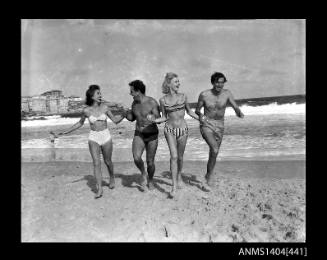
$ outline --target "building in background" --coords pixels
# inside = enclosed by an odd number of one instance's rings
[[[75,96],[72,98],[64,96],[62,90],[51,90],[35,96],[29,97],[21,97],[21,109],[22,115],[30,114],[47,115],[63,113],[67,113],[69,110],[69,101],[72,100],[76,102],[76,100],[80,100],[82,99]]]
[[[51,90],[35,96],[29,97],[21,97],[21,116],[36,115],[48,115],[78,113],[82,111],[85,106],[85,100],[80,97],[72,95],[68,97],[64,96],[62,90]],[[114,112],[122,108],[123,105],[112,102],[105,102]]]

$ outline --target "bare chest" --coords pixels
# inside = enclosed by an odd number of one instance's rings
[[[221,94],[217,96],[213,95],[211,95],[207,96],[204,101],[206,109],[223,109],[226,107],[228,100],[228,96],[224,93]]]
[[[132,110],[134,114],[137,118],[143,118],[147,116],[152,110],[152,105],[148,103],[144,103],[142,104],[135,104],[132,106]]]

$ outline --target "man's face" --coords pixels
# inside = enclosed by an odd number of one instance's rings
[[[222,77],[220,78],[219,78],[215,81],[213,85],[216,91],[220,92],[223,88],[225,83],[225,79]]]
[[[139,100],[140,91],[139,93],[139,91],[135,91],[133,87],[134,86],[130,86],[130,94],[133,98],[135,100]]]

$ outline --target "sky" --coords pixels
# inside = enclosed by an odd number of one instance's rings
[[[21,24],[21,96],[39,95],[46,91],[57,89],[62,90],[65,96],[79,96],[83,98],[89,85],[96,84],[100,86],[103,97],[109,101],[129,105],[132,101],[129,91],[128,82],[138,79],[145,83],[148,95],[158,99],[162,96],[161,85],[167,72],[177,73],[181,84],[180,91],[186,93],[190,102],[196,102],[201,91],[211,88],[210,77],[214,71],[223,72],[228,81],[224,87],[231,91],[235,99],[275,96],[305,94],[305,20],[135,20],[46,19],[22,19]]]

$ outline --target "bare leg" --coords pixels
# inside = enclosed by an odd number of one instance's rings
[[[214,172],[216,161],[218,155],[221,142],[221,138],[218,142],[216,139],[215,133],[210,129],[206,127],[203,127],[201,131],[202,136],[208,145],[209,147],[209,159],[207,165],[207,172],[205,176],[207,183],[210,186],[208,187],[212,186],[212,179]]]
[[[112,189],[115,187],[114,168],[112,161],[112,156],[113,146],[112,139],[111,139],[103,145],[101,147],[104,160],[105,163],[108,169],[110,179],[109,184],[109,188]]]
[[[145,147],[145,144],[141,137],[137,136],[134,136],[133,142],[132,145],[132,150],[133,154],[134,162],[137,167],[141,172],[142,180],[141,185],[144,190],[146,190],[146,184],[147,174],[145,170],[144,163],[142,159],[142,155],[144,151]]]
[[[155,172],[155,165],[154,160],[157,149],[158,143],[158,139],[154,139],[156,140],[151,141],[146,144],[146,154],[147,170],[149,179],[148,182],[149,189],[152,190],[154,189],[153,181],[153,177]]]
[[[181,136],[177,141],[177,151],[178,155],[177,166],[177,187],[180,188],[184,187],[184,183],[182,179],[182,175],[183,163],[183,157],[187,141],[188,137],[188,135],[183,135],[185,136]]]
[[[96,179],[97,185],[97,192],[95,198],[99,198],[101,197],[103,192],[102,187],[102,178],[101,169],[100,150],[100,145],[97,143],[93,141],[89,141],[89,148],[93,161],[94,170],[94,174]]]
[[[170,153],[170,169],[172,176],[172,189],[170,195],[173,196],[175,195],[177,186],[177,162],[178,158],[177,147],[177,142],[175,136],[171,134],[165,132],[166,141],[167,141],[169,147]]]

